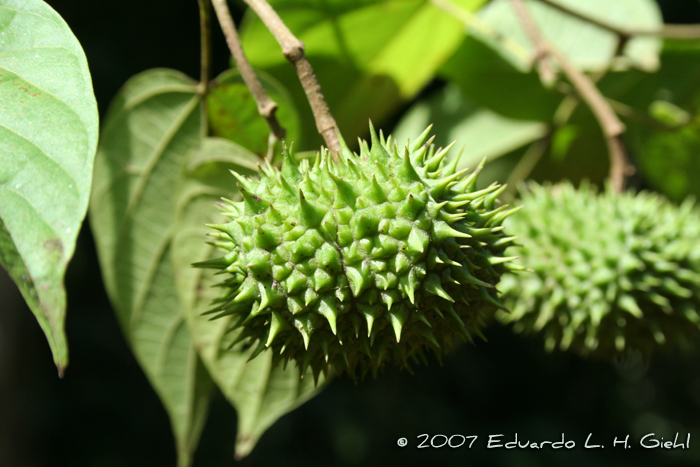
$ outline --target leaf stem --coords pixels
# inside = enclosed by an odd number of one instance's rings
[[[629,39],[633,36],[657,36],[672,39],[690,40],[700,38],[700,24],[676,25],[665,25],[660,29],[629,29],[616,26],[609,24],[575,10],[551,0],[538,0],[551,7],[559,10],[567,14],[606,30],[614,33],[623,38]]]
[[[265,90],[247,59],[241,45],[235,25],[229,9],[226,0],[211,0],[219,22],[234,60],[243,80],[251,92],[256,102],[259,114],[266,120],[271,132],[268,153],[268,157],[273,153],[276,143],[284,139],[285,135],[285,131],[277,119],[276,115],[277,105],[267,94]]]
[[[201,131],[202,137],[206,137],[208,133],[208,118],[207,101],[206,97],[209,89],[211,62],[211,31],[210,26],[211,0],[198,0],[200,17],[201,56],[200,85],[200,91],[202,95],[201,106]]]
[[[295,67],[302,86],[305,92],[313,113],[318,131],[323,137],[326,145],[335,159],[340,150],[336,123],[321,91],[321,87],[314,73],[313,69],[304,52],[304,44],[292,34],[276,12],[266,0],[244,0],[256,13],[273,35],[281,47],[284,55]]]
[[[590,78],[578,69],[555,47],[543,38],[522,0],[511,0],[512,5],[536,48],[546,56],[550,56],[556,59],[562,71],[574,87],[581,98],[588,105],[601,127],[608,149],[610,160],[610,170],[609,177],[613,188],[616,192],[620,192],[624,189],[626,176],[630,175],[633,171],[633,167],[629,163],[621,137],[625,130],[625,126],[619,119],[612,108]],[[543,58],[534,57],[541,63]]]

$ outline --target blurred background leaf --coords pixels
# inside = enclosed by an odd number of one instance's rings
[[[543,87],[536,72],[526,72],[516,69],[495,50],[487,44],[473,36],[469,36],[464,41],[454,55],[439,71],[440,76],[458,85],[465,97],[482,106],[486,107],[507,117],[516,119],[549,121],[562,99],[561,93]]]
[[[174,214],[174,190],[182,162],[188,150],[198,145],[201,138],[199,105],[201,100],[191,79],[179,72],[165,69],[155,69],[139,74],[128,81],[111,105],[103,126],[96,164],[90,211],[90,221],[94,234],[106,289],[129,345],[169,414],[177,446],[179,467],[190,466],[206,417],[212,383],[195,350],[178,297],[170,253],[172,245]]]
[[[211,308],[211,303],[220,293],[220,289],[213,287],[220,282],[222,276],[215,276],[213,270],[192,267],[192,262],[220,257],[222,253],[203,241],[211,230],[205,224],[230,222],[213,207],[222,196],[232,199],[240,199],[239,192],[231,193],[235,180],[228,171],[233,170],[242,175],[255,176],[259,159],[252,152],[225,139],[207,138],[189,157],[182,172],[177,191],[177,218],[172,253],[179,292],[194,342],[212,377],[226,398],[237,409],[238,427],[235,452],[238,459],[248,455],[264,432],[279,418],[316,394],[323,385],[323,377],[316,388],[311,370],[300,381],[300,369],[290,364],[285,371],[281,366],[273,367],[271,352],[264,352],[246,364],[254,350],[240,345],[230,348],[238,333],[228,331],[237,317],[228,316],[212,320],[212,315],[201,315]]]
[[[626,137],[633,160],[636,164],[641,176],[649,185],[672,199],[679,201],[688,195],[700,195],[697,175],[700,155],[697,137],[698,123],[697,119],[700,94],[700,44],[696,42],[666,41],[661,56],[661,69],[653,74],[634,72],[614,74],[601,81],[601,86],[604,93],[623,105],[620,109],[628,127]]]
[[[658,67],[658,57],[662,40],[652,36],[632,38],[626,45],[622,57],[616,57],[617,35],[536,0],[526,0],[525,5],[545,40],[552,44],[570,59],[571,63],[583,71],[599,71],[608,69],[613,61],[614,68],[631,66],[648,71],[655,71]],[[508,0],[493,0],[479,12],[479,18],[494,27],[494,35],[476,34],[479,38],[488,44],[515,68],[526,71],[531,69],[531,58],[535,52],[534,47]],[[574,0],[552,0],[576,12],[610,25],[629,29],[657,30],[662,24],[662,16],[654,0],[619,0],[612,2],[605,0],[589,0],[585,2]],[[513,55],[512,49],[504,46],[507,40],[511,40],[523,48],[526,54]]]
[[[687,195],[700,196],[700,117],[694,117],[689,123],[681,125],[675,129],[656,129],[644,132],[638,132],[636,143],[640,165],[640,171],[651,186],[667,195],[671,200],[682,201]]]
[[[433,124],[434,144],[438,147],[445,147],[455,141],[459,142],[453,153],[462,152],[458,168],[475,167],[485,157],[492,161],[535,140],[544,136],[547,131],[547,125],[542,122],[512,119],[485,108],[480,108],[464,98],[458,85],[451,83],[414,104],[403,116],[392,133],[400,148],[409,139],[422,133],[428,125]]]
[[[482,108],[525,123],[539,121],[549,123],[545,143],[537,142],[528,150],[515,151],[491,168],[492,173],[513,183],[527,176],[539,181],[569,179],[577,183],[585,179],[601,184],[608,173],[607,149],[599,125],[586,105],[582,104],[569,88],[569,97],[562,93],[564,82],[550,88],[543,86],[537,73],[530,64],[534,49],[507,0],[492,1],[478,12],[477,19],[489,27],[468,27],[474,33],[467,37],[453,57],[441,68],[440,75],[459,86],[463,97]],[[584,71],[603,72],[601,86],[605,96],[621,100],[631,109],[640,107],[644,110],[650,101],[642,102],[652,91],[661,73],[654,73],[659,67],[662,40],[652,37],[634,38],[625,45],[622,56],[614,57],[617,41],[615,34],[536,1],[527,1],[526,5],[544,36],[565,54],[571,62]],[[622,28],[657,29],[662,23],[659,8],[654,1],[590,2],[585,3],[557,0],[563,5],[583,14]],[[461,140],[459,132],[451,137]],[[472,136],[465,132],[462,137]]]

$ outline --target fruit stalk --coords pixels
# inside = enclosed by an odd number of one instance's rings
[[[295,67],[301,83],[311,107],[319,134],[323,136],[326,146],[331,152],[333,159],[336,160],[341,148],[337,135],[337,126],[323,95],[321,91],[321,87],[310,63],[304,52],[304,44],[291,32],[268,2],[264,0],[244,0],[256,13],[273,35],[281,47],[284,55]]]

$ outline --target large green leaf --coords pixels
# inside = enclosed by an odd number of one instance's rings
[[[218,76],[207,96],[209,124],[214,135],[226,138],[244,147],[260,156],[265,156],[268,150],[270,130],[265,120],[258,112],[257,105],[250,91],[237,71],[229,70]],[[258,77],[269,95],[278,105],[276,116],[281,125],[286,130],[285,141],[298,141],[300,134],[300,121],[292,99],[288,91],[276,80],[264,73],[258,73]]]
[[[478,13],[478,18],[490,26],[476,31],[466,38],[456,53],[441,70],[441,75],[458,84],[470,100],[510,117],[531,120],[550,121],[562,98],[561,93],[543,87],[536,71],[532,69],[533,46],[515,15],[509,0],[494,0]],[[585,71],[607,70],[616,48],[616,36],[612,33],[575,18],[537,1],[527,1],[526,5],[544,36],[562,51],[574,65]],[[623,0],[619,1],[597,0],[582,2],[559,0],[563,4],[603,21],[629,28],[658,28],[662,24],[659,9],[652,0]],[[616,60],[614,70],[632,65],[647,71],[657,70],[661,43],[658,38],[640,37],[630,40],[625,49],[625,58]],[[485,34],[490,29],[492,34]]]
[[[457,150],[462,150],[459,168],[474,167],[485,157],[492,161],[543,136],[547,130],[547,126],[541,122],[511,119],[484,108],[477,107],[464,98],[458,86],[449,83],[444,89],[418,102],[407,111],[392,133],[401,146],[408,138],[415,138],[430,124],[434,124],[435,146],[444,147],[457,140]]]
[[[516,68],[494,49],[472,36],[468,36],[456,52],[440,70],[441,76],[459,85],[465,97],[479,105],[495,111],[510,118],[528,120],[551,121],[553,114],[563,99],[562,95],[555,90],[543,87],[535,71],[523,72]]]
[[[178,298],[170,252],[173,233],[175,186],[186,152],[200,143],[200,100],[193,82],[187,77],[172,70],[151,70],[131,78],[114,100],[104,123],[95,169],[95,181],[91,200],[90,219],[96,242],[105,285],[129,345],[169,414],[177,445],[180,466],[190,465],[207,413],[211,382],[194,348]]]
[[[245,175],[255,175],[257,159],[251,152],[227,140],[212,138],[205,140],[198,151],[193,151],[179,184],[177,217],[173,253],[178,288],[195,344],[211,375],[228,400],[235,406],[238,414],[238,432],[236,442],[236,456],[240,458],[248,454],[264,431],[280,417],[316,394],[323,385],[323,379],[316,388],[310,370],[301,381],[299,369],[291,365],[285,370],[280,367],[273,367],[270,352],[264,352],[246,364],[253,349],[246,350],[239,346],[228,349],[236,334],[227,332],[231,324],[231,316],[212,320],[201,314],[211,307],[210,303],[218,291],[211,287],[223,276],[214,276],[211,270],[195,269],[190,265],[194,261],[222,255],[205,242],[209,230],[204,224],[214,222],[226,222],[213,204],[222,196],[230,198],[239,196],[229,169]]]
[[[4,0],[0,5],[0,264],[5,267],[19,288],[47,337],[60,374],[68,363],[68,350],[64,329],[66,297],[63,281],[67,265],[75,249],[76,239],[87,210],[98,131],[98,114],[89,71],[83,50],[68,26],[56,12],[41,0]]]
[[[545,39],[558,48],[578,68],[585,71],[603,70],[608,68],[617,47],[617,35],[536,0],[526,0],[525,5]],[[516,67],[526,70],[530,68],[534,47],[512,6],[510,0],[494,0],[478,13],[480,18],[493,26],[495,34],[491,35],[479,34],[478,37],[491,45]],[[662,24],[661,12],[654,0],[588,0],[584,2],[577,0],[554,0],[558,3],[586,16],[594,18],[605,23],[628,29],[658,29]],[[648,71],[657,70],[659,63],[658,56],[661,49],[661,41],[658,37],[648,36],[639,36],[631,39],[625,46],[623,60],[618,61],[620,66],[630,65]],[[505,47],[505,37],[520,45],[528,53],[514,55],[511,47]]]
[[[633,161],[648,184],[676,201],[690,194],[700,197],[700,141],[697,136],[700,129],[700,121],[697,117],[700,106],[700,45],[696,42],[684,42],[666,41],[661,57],[661,68],[657,73],[651,74],[632,71],[612,74],[601,82],[601,87],[606,95],[634,109],[633,113],[627,112],[633,117],[626,120],[627,128],[626,139]]]
[[[424,85],[434,77],[436,71],[454,52],[464,37],[464,25],[427,0],[275,0],[270,2],[294,34],[305,43],[306,52],[323,89],[324,94],[346,140],[351,141],[367,132],[367,119],[371,118],[378,126],[399,107],[402,103],[415,96]],[[248,12],[242,27],[242,42],[253,66],[265,70],[280,80],[292,93],[302,114],[304,140],[303,147],[316,147],[320,140],[316,133],[313,119],[293,66],[287,62],[271,35],[252,12]],[[475,11],[485,0],[453,0],[466,10]]]
[[[639,150],[638,156],[642,173],[647,181],[656,189],[662,192],[672,199],[682,201],[689,193],[696,197],[700,196],[700,118],[696,117],[691,123],[675,130],[663,130],[659,129],[634,132],[637,138],[636,144]]]

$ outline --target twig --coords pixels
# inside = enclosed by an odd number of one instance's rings
[[[284,55],[295,67],[299,78],[313,112],[318,132],[322,135],[327,146],[335,159],[340,150],[339,141],[337,135],[337,126],[321,91],[321,87],[304,52],[304,44],[294,36],[271,6],[264,0],[244,0],[256,13],[273,35],[281,47]]]
[[[541,81],[548,86],[552,84],[556,78],[556,74],[548,60],[548,52],[546,48],[546,43],[543,39],[537,27],[532,18],[527,11],[522,0],[511,0],[511,4],[535,48],[535,54],[533,58],[533,63],[537,66]]]
[[[208,118],[207,101],[206,96],[208,92],[210,79],[211,57],[210,10],[211,5],[210,0],[198,0],[200,17],[201,52],[200,91],[202,95],[201,106],[201,133],[204,138],[208,133]]]
[[[619,119],[610,105],[588,76],[583,73],[574,66],[569,61],[556,47],[544,40],[536,29],[536,26],[522,0],[511,0],[514,6],[518,5],[521,17],[529,18],[529,22],[523,21],[523,26],[527,29],[533,28],[536,33],[529,32],[530,37],[539,42],[536,47],[555,58],[563,72],[574,87],[583,101],[587,104],[600,124],[607,145],[610,158],[610,178],[613,189],[617,192],[621,192],[624,188],[626,176],[632,174],[633,168],[629,163],[620,137],[625,130],[625,126]]]
[[[660,29],[629,29],[616,26],[609,24],[579,12],[552,0],[539,0],[541,2],[572,16],[614,33],[620,36],[628,39],[634,36],[657,36],[672,39],[683,39],[690,40],[700,38],[700,25],[696,24],[684,25],[665,25]]]
[[[230,13],[226,0],[212,0],[213,6],[222,29],[226,38],[227,43],[243,80],[251,92],[256,102],[259,114],[266,119],[268,125],[271,131],[268,153],[268,159],[276,143],[284,139],[285,135],[285,130],[280,124],[276,117],[277,105],[267,94],[247,59],[241,45],[234,22]]]

